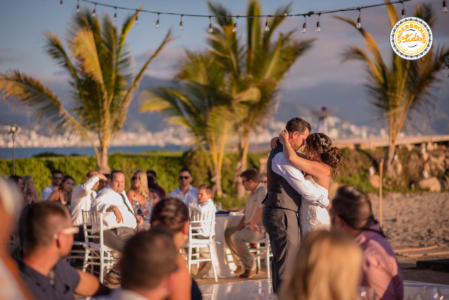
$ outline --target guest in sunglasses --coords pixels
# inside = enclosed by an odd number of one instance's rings
[[[126,193],[128,198],[132,205],[134,205],[136,201],[140,203],[142,205],[144,205],[148,198],[151,198],[149,194],[147,179],[147,174],[143,171],[138,169],[133,172],[131,179],[131,187]]]
[[[43,200],[47,200],[54,191],[57,190],[61,183],[63,178],[63,174],[61,170],[54,170],[52,173],[52,178],[51,176],[52,183],[51,185],[44,188],[41,195],[41,199]]]
[[[108,294],[110,289],[101,284],[97,278],[90,274],[81,271],[74,268],[69,265],[65,258],[70,252],[72,248],[74,238],[74,234],[78,233],[78,227],[73,227],[68,209],[59,203],[47,201],[30,206],[28,212],[25,217],[24,228],[24,242],[23,247],[24,253],[22,259],[18,261],[21,276],[24,282],[36,299],[41,300],[56,300],[75,299],[74,294],[85,297]]]
[[[185,203],[188,206],[193,203],[198,205],[198,201],[197,196],[198,192],[197,188],[191,186],[192,179],[190,169],[184,168],[180,170],[178,179],[179,185],[175,190],[169,193],[168,197],[174,197],[179,199]]]
[[[260,181],[263,185],[267,186],[267,173],[262,173],[260,176]]]
[[[32,177],[30,176],[23,176],[23,185],[24,185],[23,189],[23,193],[25,204],[29,204],[37,202],[39,197],[37,191],[34,187],[34,181]]]

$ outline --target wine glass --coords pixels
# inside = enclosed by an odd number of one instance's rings
[[[218,202],[216,203],[215,204],[215,208],[217,212],[222,211],[222,203]]]
[[[362,286],[358,287],[358,294],[361,300],[376,300],[376,296],[375,289],[365,286]]]

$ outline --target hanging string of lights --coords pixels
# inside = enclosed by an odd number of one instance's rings
[[[403,4],[402,14],[402,18],[406,17],[405,3],[413,0],[402,0],[392,1],[388,3],[382,3],[370,5],[354,7],[350,7],[341,9],[325,11],[311,11],[307,13],[295,14],[269,15],[220,15],[218,16],[214,15],[192,14],[185,14],[169,12],[164,12],[124,7],[101,3],[89,0],[81,0],[87,3],[93,4],[94,8],[92,12],[92,16],[96,16],[96,7],[98,6],[114,8],[114,22],[117,18],[117,10],[131,11],[135,11],[136,15],[135,23],[138,24],[138,13],[142,13],[157,14],[156,28],[159,28],[160,22],[160,15],[165,15],[180,16],[180,25],[179,29],[183,30],[183,17],[190,17],[209,18],[209,32],[213,32],[213,28],[211,19],[212,17],[219,18],[235,18],[235,22],[232,31],[237,32],[237,24],[238,18],[266,18],[265,27],[265,31],[269,31],[269,18],[304,16],[304,21],[302,33],[305,33],[307,28],[306,17],[310,17],[314,15],[318,15],[317,32],[321,32],[320,23],[320,15],[329,14],[340,12],[353,11],[359,11],[359,15],[356,26],[359,30],[361,27],[361,13],[362,9],[398,4]],[[443,12],[448,13],[447,1],[443,0]],[[79,0],[77,0],[77,12],[79,12]],[[63,0],[60,0],[60,7],[63,8]]]

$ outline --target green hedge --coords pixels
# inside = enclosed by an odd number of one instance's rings
[[[192,186],[198,186],[205,183],[210,183],[211,176],[205,157],[198,152],[192,151],[183,153],[179,152],[156,151],[147,153],[131,154],[116,153],[109,156],[109,160],[111,169],[119,169],[124,171],[127,175],[126,190],[130,185],[130,175],[136,169],[141,169],[145,171],[153,168],[158,174],[158,182],[168,193],[178,186],[177,176],[180,168],[187,167],[191,170],[193,179]],[[35,157],[16,160],[16,175],[31,175],[34,179],[36,189],[41,192],[43,188],[51,183],[51,171],[57,169],[62,170],[64,174],[69,174],[73,176],[77,185],[84,182],[86,172],[96,168],[96,158],[84,156],[52,156],[48,157]],[[378,191],[368,183],[369,167],[375,165],[375,161],[385,156],[385,150],[381,149],[373,150],[357,150],[341,149],[345,160],[342,168],[335,179],[338,183],[352,185],[366,192]],[[245,199],[239,200],[235,197],[232,187],[232,179],[238,157],[236,153],[228,153],[224,159],[222,179],[222,186],[226,197],[214,200],[221,202],[225,208],[245,206]],[[399,180],[400,184],[393,184],[387,190],[406,192],[410,191],[410,181],[405,174]],[[260,168],[259,158],[267,157],[267,153],[248,153],[248,167]],[[12,159],[0,159],[0,175],[7,176],[11,174],[12,168]],[[399,150],[399,156],[404,166],[410,154],[407,150]]]

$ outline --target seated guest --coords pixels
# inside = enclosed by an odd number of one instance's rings
[[[151,196],[152,194],[153,199],[153,203],[155,204],[162,198],[160,193],[159,192],[156,188],[157,187],[152,176],[147,176],[148,185],[148,189]]]
[[[178,180],[179,184],[180,184],[178,188],[168,194],[169,197],[175,197],[179,199],[185,203],[187,206],[191,203],[193,203],[198,204],[197,197],[197,192],[198,192],[196,188],[191,186],[190,184],[192,181],[191,173],[189,169],[185,168],[184,168],[180,170]]]
[[[261,220],[263,206],[262,203],[267,193],[267,188],[259,180],[259,175],[256,169],[248,169],[241,174],[242,182],[244,188],[251,193],[249,193],[244,214],[237,227],[229,228],[225,231],[225,239],[227,244],[231,250],[237,267],[234,272],[242,278],[250,278],[255,276],[258,272],[254,258],[249,251],[247,244],[265,238],[266,233]],[[241,262],[245,270],[242,274],[239,262]]]
[[[74,226],[78,226],[80,228],[80,232],[78,234],[75,238],[76,241],[84,241],[83,226],[83,211],[90,211],[92,203],[97,195],[95,190],[98,188],[100,180],[107,180],[105,176],[101,174],[96,171],[89,171],[86,176],[84,184],[77,185],[73,190],[71,200],[70,209],[72,217],[72,222]]]
[[[98,189],[96,190],[100,191],[104,189],[105,188],[110,185],[111,179],[110,174],[102,174],[105,176],[106,180],[100,179]]]
[[[199,223],[192,223],[192,228],[198,228],[194,230],[195,233],[199,233],[200,235],[193,236],[194,239],[209,239],[211,228],[210,228],[215,212],[215,208],[214,203],[212,200],[212,196],[213,190],[211,186],[205,184],[198,187],[198,199],[199,205],[194,204],[190,204],[189,207],[193,213],[196,220],[204,220]],[[210,261],[206,262],[202,262],[194,279],[199,279],[203,278],[211,267],[211,262]],[[201,257],[206,258],[211,258],[210,254],[208,250],[204,251],[207,247],[200,247],[199,249]],[[212,234],[215,234],[214,230],[214,226],[212,223]]]
[[[60,185],[63,178],[63,174],[62,171],[58,170],[54,170],[52,173],[52,178],[51,176],[52,183],[51,185],[44,188],[42,192],[41,199],[42,200],[47,200],[54,191],[59,188]]]
[[[60,185],[50,196],[47,200],[50,201],[55,201],[60,203],[69,208],[70,209],[72,192],[74,184],[74,180],[72,176],[68,175],[65,175],[62,180]]]
[[[263,185],[267,186],[267,175],[266,173],[262,173],[260,176],[260,181]]]
[[[202,299],[201,291],[196,283],[191,277],[184,257],[179,252],[179,248],[184,245],[188,236],[189,226],[189,212],[187,206],[179,199],[172,197],[168,197],[163,199],[155,205],[151,219],[151,224],[152,228],[161,224],[166,226],[173,232],[173,240],[178,251],[177,258],[177,262],[178,270],[173,275],[173,288],[170,292],[168,299],[173,300],[181,299],[192,300]]]
[[[111,182],[110,186],[105,188],[102,192],[92,203],[92,210],[104,213],[103,222],[104,234],[104,244],[122,254],[126,241],[130,239],[136,233],[137,225],[143,225],[143,218],[140,216],[135,216],[131,205],[124,191],[125,183],[125,175],[121,170],[116,170],[111,173]],[[115,266],[104,278],[111,284],[119,284],[120,273]],[[99,226],[92,228],[94,232],[100,230]]]
[[[11,182],[14,182],[21,193],[23,190],[24,186],[22,177],[21,177],[17,175],[12,175],[7,179]]]
[[[145,172],[141,170],[137,170],[133,172],[131,179],[131,188],[127,192],[127,196],[133,206],[137,200],[140,205],[144,206],[148,199],[155,199],[155,198],[159,199],[155,193],[149,191],[148,186],[147,180],[147,176]]]
[[[15,183],[12,184],[10,180],[6,181],[0,178],[0,299],[5,299],[30,300],[34,299],[23,282],[20,276],[19,270],[16,264],[8,254],[7,248],[6,246],[10,240],[14,225],[18,217],[23,206],[23,198],[21,192],[16,188]]]
[[[336,195],[332,201],[332,206],[330,210],[331,218],[333,226],[347,232],[352,235],[363,250],[363,275],[362,286],[368,286],[375,289],[378,298],[384,300],[403,299],[404,295],[403,276],[402,272],[392,248],[386,239],[380,227],[379,222],[374,219],[370,199],[366,194],[359,190],[349,186],[343,186],[337,190]]]
[[[78,232],[78,228],[72,226],[70,213],[67,208],[59,203],[46,201],[36,204],[30,207],[26,216],[24,232],[24,251],[23,260],[18,262],[22,278],[35,297],[40,300],[54,300],[75,299],[74,294],[86,297],[98,295],[108,294],[110,289],[101,284],[97,278],[90,274],[77,270],[69,265],[64,257],[70,253],[73,244],[74,234]]]
[[[333,230],[330,231],[318,230],[310,233],[303,242],[298,253],[294,268],[292,268],[293,273],[281,284],[279,299],[286,300],[314,300],[318,299],[335,300],[357,300],[361,299],[357,293],[357,287],[359,286],[361,278],[361,272],[362,254],[360,248],[349,235],[339,231]]]
[[[169,296],[169,292],[174,286],[173,274],[178,268],[176,262],[178,253],[168,228],[164,231],[159,229],[164,225],[160,225],[150,231],[140,232],[130,239],[126,244],[121,262],[121,268],[123,276],[121,284],[121,288],[113,291],[109,299],[114,300],[164,300]]]
[[[147,173],[147,176],[151,176],[154,180],[155,187],[154,188],[159,194],[159,195],[161,199],[166,197],[166,192],[159,184],[158,186],[157,179],[157,173],[153,170],[149,170],[145,173]]]
[[[23,195],[25,203],[25,204],[29,204],[37,202],[39,199],[38,193],[36,189],[34,187],[34,181],[32,177],[30,176],[23,176],[23,186],[24,184],[23,191]]]

